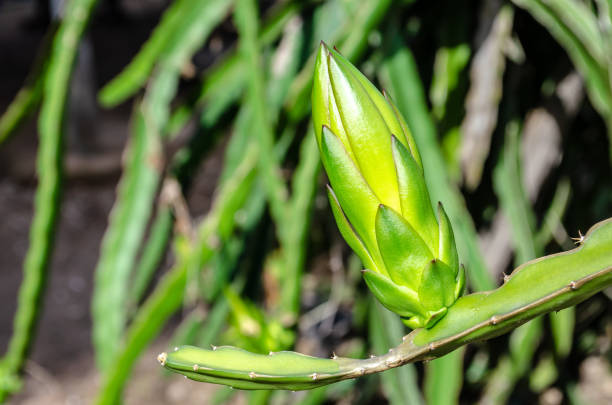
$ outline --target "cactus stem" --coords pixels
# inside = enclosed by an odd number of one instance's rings
[[[385,363],[386,366],[391,368],[393,366],[394,362],[391,360],[386,360]]]
[[[574,305],[612,284],[612,265],[609,253],[612,245],[612,218],[594,226],[585,239],[584,246],[571,251],[535,260],[523,265],[513,272],[508,283],[491,292],[476,293],[459,299],[446,317],[429,329],[419,328],[403,338],[404,343],[385,354],[362,360],[341,358],[336,360],[317,359],[291,352],[278,353],[274,358],[262,357],[232,347],[220,347],[218,353],[212,354],[208,350],[189,347],[183,347],[184,353],[159,354],[158,361],[174,372],[185,373],[199,381],[208,381],[208,377],[220,377],[224,382],[251,389],[261,382],[262,388],[293,389],[308,389],[342,380],[379,372],[411,362],[439,357],[467,343],[493,338],[537,316]],[[514,293],[527,287],[535,289],[531,295],[523,297]],[[271,364],[249,370],[248,365],[253,359],[256,367],[263,358]],[[540,279],[546,279],[550,282],[539,291]],[[191,369],[194,363],[198,364],[198,372],[194,373]],[[333,352],[332,359],[338,357]]]

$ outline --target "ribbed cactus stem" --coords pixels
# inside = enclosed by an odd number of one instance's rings
[[[381,355],[363,359],[342,358],[333,354],[330,359],[317,358],[293,352],[278,352],[267,355],[256,354],[232,347],[213,347],[209,350],[187,346],[176,348],[173,352],[159,354],[158,360],[162,366],[194,380],[223,384],[242,389],[275,389],[302,390],[315,388],[342,380],[383,371],[412,362],[439,357],[467,343],[491,338],[504,333],[540,315],[575,305],[612,284],[612,218],[595,225],[585,236],[582,245],[574,250],[537,259],[522,265],[509,276],[503,286],[491,291],[476,293],[460,297],[441,320],[429,329],[418,329],[405,336],[398,346]]]

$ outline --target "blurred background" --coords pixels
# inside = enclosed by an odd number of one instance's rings
[[[237,392],[221,386],[192,382],[164,372],[155,360],[157,354],[179,344],[230,344],[261,353],[291,349],[317,356],[365,356],[387,352],[407,331],[397,317],[373,300],[360,278],[361,265],[338,233],[325,194],[325,178],[310,125],[310,90],[315,50],[321,40],[335,46],[381,88],[390,93],[407,120],[421,151],[432,199],[443,202],[451,218],[472,292],[494,288],[517,266],[533,258],[573,248],[573,239],[612,214],[611,148],[612,120],[612,10],[607,0],[420,1],[362,0],[105,0],[0,0],[0,351],[0,399],[15,404],[223,404],[436,404],[471,403],[612,404],[612,290],[602,292],[579,306],[536,319],[513,332],[487,342],[471,344],[440,359],[305,392]]]

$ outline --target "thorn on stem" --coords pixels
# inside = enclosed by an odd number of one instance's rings
[[[582,234],[580,230],[578,232],[578,237],[576,238],[571,238],[574,242],[575,245],[581,245],[583,242],[585,238],[583,234]]]
[[[158,362],[162,365],[160,366],[165,366],[167,359],[167,353],[165,352],[161,352],[157,357]]]

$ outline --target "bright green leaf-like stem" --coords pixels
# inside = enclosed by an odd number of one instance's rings
[[[437,358],[470,342],[492,338],[508,331],[537,316],[577,304],[612,284],[612,218],[592,227],[585,237],[581,246],[570,251],[540,258],[522,265],[511,274],[503,286],[491,291],[470,294],[459,298],[443,318],[430,329],[418,329],[404,337],[404,342],[383,355],[363,360],[343,358],[319,359],[293,352],[272,353],[268,355],[260,355],[229,347],[206,349],[183,347],[172,353],[161,353],[158,359],[163,366],[195,380],[218,383],[244,389],[288,389],[295,390],[310,389],[342,380],[382,371],[416,361]]]

